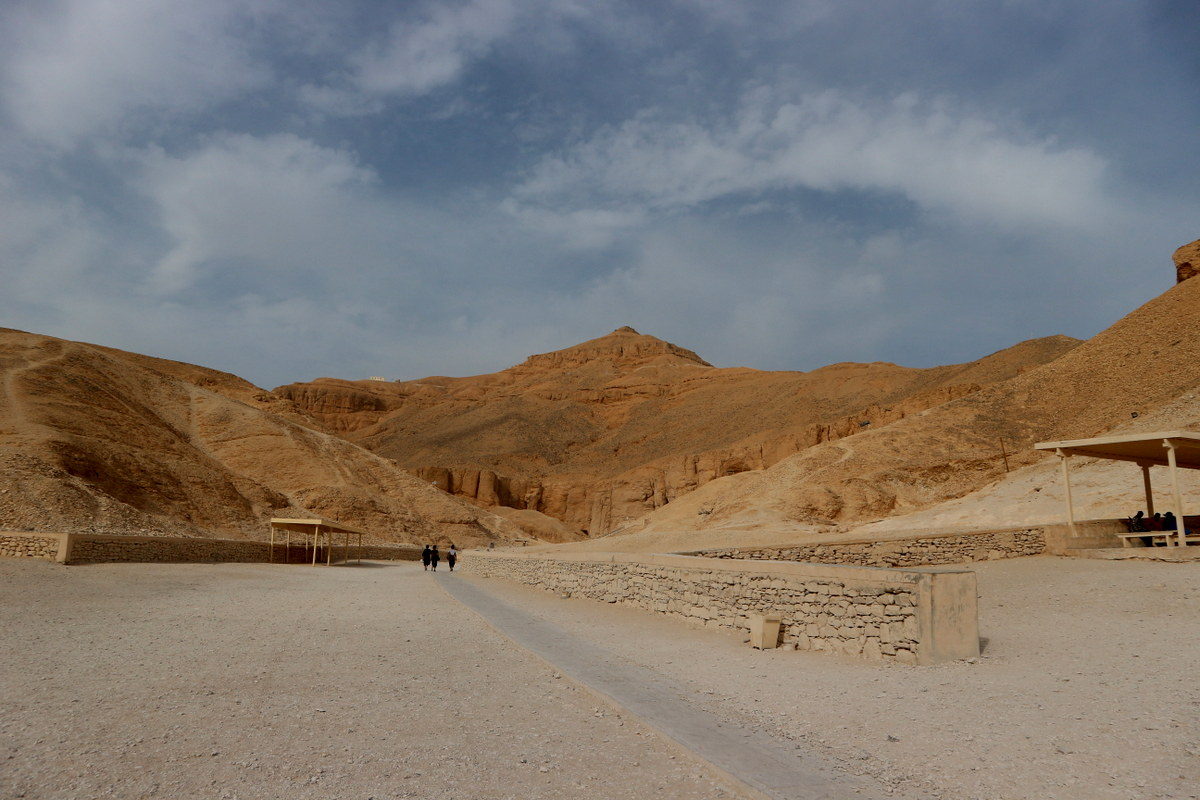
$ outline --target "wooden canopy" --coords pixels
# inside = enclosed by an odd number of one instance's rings
[[[1185,546],[1187,541],[1177,469],[1200,469],[1200,433],[1185,431],[1115,435],[1087,439],[1044,442],[1035,444],[1035,449],[1054,452],[1060,457],[1066,493],[1067,524],[1074,530],[1074,517],[1069,468],[1069,458],[1075,455],[1136,463],[1141,467],[1148,515],[1154,515],[1154,507],[1150,476],[1150,466],[1167,466],[1170,472],[1178,546]]]
[[[271,518],[270,523],[271,538],[270,561],[275,561],[276,533],[279,529],[285,532],[285,564],[290,558],[291,535],[294,531],[302,535],[301,543],[307,549],[310,535],[312,538],[312,564],[316,566],[320,539],[323,534],[326,540],[326,565],[332,565],[333,536],[340,533],[345,539],[346,554],[348,559],[351,536],[356,536],[359,550],[359,560],[361,561],[362,538],[367,532],[354,527],[319,517],[306,518]]]

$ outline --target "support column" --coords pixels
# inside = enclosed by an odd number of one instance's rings
[[[275,530],[274,525],[270,525],[270,540],[269,559],[269,563],[273,563],[274,550],[275,538]]]
[[[319,539],[319,534],[320,526],[315,524],[313,535],[313,542],[312,563],[313,567],[317,565],[317,559]]]
[[[1171,440],[1164,440],[1164,445],[1167,449],[1168,457],[1168,462],[1172,484],[1173,503],[1177,526],[1177,534],[1176,545],[1180,547],[1186,546],[1185,535],[1185,529],[1180,491],[1178,481],[1178,473],[1175,448]]]
[[[330,528],[327,532],[327,566],[332,565],[332,553],[333,543],[332,536],[333,532]]]
[[[1143,477],[1146,505],[1146,514],[1148,518],[1152,518],[1155,513],[1150,474],[1150,464],[1142,464],[1141,466]]]
[[[1065,498],[1067,517],[1067,523],[1072,537],[1076,536],[1076,532],[1073,508],[1073,501],[1068,462],[1070,456],[1057,448],[1056,452],[1060,459],[1061,466],[1065,489]]]

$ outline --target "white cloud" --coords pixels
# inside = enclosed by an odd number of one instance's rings
[[[749,91],[736,113],[715,123],[666,121],[651,111],[604,130],[562,154],[544,158],[513,194],[522,204],[557,209],[603,208],[628,212],[638,209],[668,211],[690,208],[725,196],[802,188],[824,191],[850,190],[898,193],[925,209],[1004,224],[1088,226],[1101,225],[1109,211],[1105,198],[1105,160],[1083,147],[1063,147],[1019,131],[1007,131],[980,117],[956,112],[949,104],[921,102],[909,94],[879,105],[857,103],[834,91],[808,95],[792,102],[780,102],[770,90]]]
[[[204,265],[222,261],[241,262],[260,270],[292,272],[333,268],[344,257],[375,245],[379,236],[387,231],[386,212],[369,196],[377,176],[359,165],[351,153],[319,146],[293,135],[283,134],[262,138],[240,135],[213,136],[201,149],[176,158],[155,150],[142,156],[144,173],[139,184],[158,209],[161,225],[175,245],[154,267],[152,286],[168,294],[188,287]],[[356,243],[354,250],[346,251],[347,243]]]
[[[374,95],[420,95],[456,80],[469,63],[487,52],[494,42],[510,33],[516,16],[516,9],[512,0],[473,0],[463,5],[455,7],[441,5],[429,8],[426,14],[416,20],[405,18],[394,23],[383,41],[368,48],[351,59],[354,84],[361,90]]]
[[[182,112],[202,109],[264,84],[270,77],[265,68],[253,60],[236,32],[249,21],[244,2],[172,0],[66,0],[22,17],[14,11],[9,13],[10,34],[5,37],[9,54],[3,69],[3,98],[6,106],[27,134],[64,146],[88,134],[113,130],[129,123],[129,116],[150,112]]]

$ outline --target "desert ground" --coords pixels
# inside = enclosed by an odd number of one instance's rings
[[[203,798],[360,800],[410,798],[716,798],[730,796],[704,769],[638,723],[623,717],[496,633],[446,595],[419,565],[401,564],[329,569],[259,565],[108,564],[65,568],[43,562],[0,560],[0,606],[23,612],[3,615],[0,674],[0,796],[6,798]]]
[[[0,598],[26,613],[3,618],[2,786],[5,797],[417,798],[736,797],[703,767],[637,720],[603,703],[500,635],[451,598],[419,566],[404,564],[325,569],[283,566],[110,564],[66,568],[41,562],[2,561]],[[640,610],[557,596],[501,581],[454,575],[613,654],[685,684],[726,723],[767,732],[880,784],[882,793],[908,797],[1097,800],[1200,797],[1200,690],[1193,679],[1200,653],[1195,624],[1200,607],[1195,566],[1042,557],[971,565],[979,574],[983,654],[978,660],[931,667],[884,665],[807,652],[750,650],[736,634],[691,628]]]

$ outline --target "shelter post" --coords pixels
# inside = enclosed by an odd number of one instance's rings
[[[275,540],[275,528],[274,524],[270,524],[270,538],[269,559],[269,563],[273,563],[274,550]]]
[[[1071,536],[1075,536],[1076,532],[1073,507],[1073,501],[1068,461],[1070,456],[1061,449],[1055,450],[1060,459],[1061,466],[1065,489],[1065,498],[1067,517],[1067,521]]]
[[[327,529],[327,566],[332,565],[333,535],[333,529]]]
[[[316,524],[313,531],[313,542],[312,565],[317,566],[317,559],[320,525]]]
[[[1146,513],[1147,517],[1151,517],[1155,514],[1150,473],[1150,464],[1144,463],[1140,465],[1142,470],[1146,504]]]
[[[1163,443],[1167,450],[1168,464],[1171,476],[1174,511],[1176,519],[1177,533],[1176,545],[1180,547],[1186,547],[1185,528],[1180,491],[1178,480],[1178,473],[1175,447],[1171,440],[1164,438]]]

